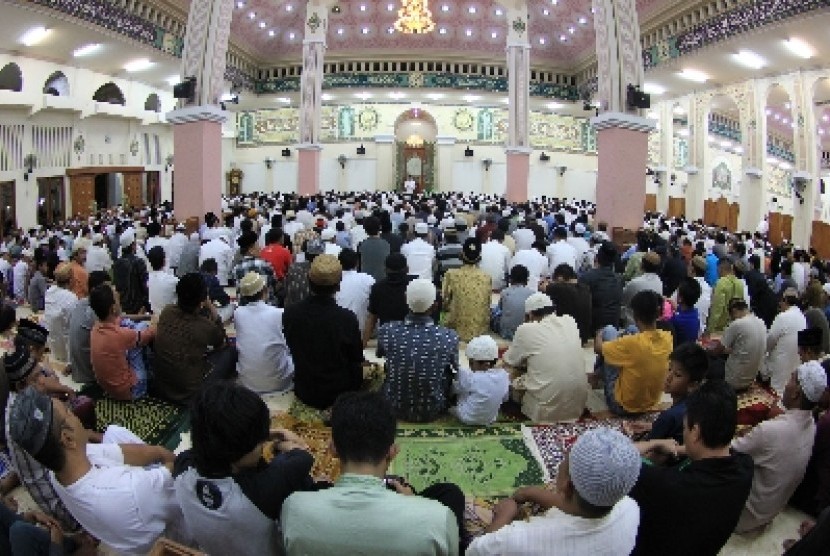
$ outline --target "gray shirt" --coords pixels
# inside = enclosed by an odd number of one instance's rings
[[[182,277],[189,273],[198,272],[199,268],[199,263],[200,243],[191,241],[183,247],[177,269],[177,276]]]
[[[372,236],[365,239],[361,242],[357,249],[360,255],[360,270],[364,273],[371,275],[377,281],[384,279],[386,276],[386,269],[385,265],[386,257],[391,253],[391,247],[388,242],[376,236]]]
[[[662,296],[663,292],[663,285],[662,281],[656,273],[644,273],[630,281],[623,289],[622,304],[622,311],[625,324],[634,324],[633,314],[630,307],[631,301],[636,294],[642,291],[651,290]]]
[[[731,322],[724,331],[721,341],[724,346],[729,349],[730,353],[725,364],[725,379],[736,390],[746,389],[751,385],[759,371],[765,357],[767,338],[767,330],[764,322],[752,313]]]
[[[27,295],[29,303],[33,312],[43,311],[45,306],[45,294],[50,284],[40,271],[36,271],[29,282]]]
[[[525,300],[533,293],[531,289],[526,286],[518,285],[512,285],[501,292],[500,304],[502,311],[499,328],[499,332],[501,336],[508,340],[512,340],[517,328],[524,322],[525,312]]]
[[[95,315],[89,304],[89,298],[83,298],[78,301],[69,313],[69,362],[71,366],[71,375],[73,380],[79,383],[87,383],[95,381],[91,363],[90,346],[90,338],[91,330],[95,322]]]

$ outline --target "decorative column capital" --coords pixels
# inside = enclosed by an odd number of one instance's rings
[[[656,120],[621,112],[606,112],[591,119],[592,126],[598,131],[614,128],[625,129],[647,133],[656,129]]]
[[[228,113],[213,105],[204,105],[200,106],[190,106],[172,111],[165,114],[166,121],[173,125],[197,122],[207,122],[224,123],[228,118]]]

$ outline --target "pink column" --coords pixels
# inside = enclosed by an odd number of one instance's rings
[[[321,147],[317,145],[304,145],[298,147],[298,193],[303,196],[316,195],[320,190],[320,171]]]
[[[654,121],[637,116],[620,113],[604,113],[591,121],[598,131],[598,175],[596,189],[596,200],[597,206],[596,221],[606,222],[610,230],[616,227],[635,230],[642,226],[646,194],[646,170],[648,155],[648,134],[654,127]]]
[[[174,111],[167,114],[167,120],[174,124],[175,195],[174,208],[176,218],[181,222],[191,217],[197,217],[201,223],[207,212],[221,213],[221,199],[223,174],[222,169],[221,126],[227,115],[217,107],[211,106],[197,106]]]
[[[521,203],[528,200],[529,165],[530,149],[513,149],[507,149],[506,155],[507,159],[507,172],[506,197],[509,202]]]

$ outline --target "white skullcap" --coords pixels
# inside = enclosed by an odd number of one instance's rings
[[[473,338],[468,342],[465,353],[469,360],[478,361],[494,361],[498,359],[498,346],[493,338],[488,335],[484,335]]]
[[[586,230],[585,225],[581,223],[577,223],[574,227],[575,234],[580,235],[580,236],[584,235]]]
[[[406,294],[406,298],[407,304],[412,312],[417,313],[424,313],[428,311],[435,301],[437,292],[435,286],[430,280],[422,279],[415,279],[407,285]]]
[[[802,364],[797,368],[796,373],[798,383],[806,398],[810,401],[814,403],[819,401],[827,387],[827,375],[820,363],[816,361],[809,361]]]
[[[579,495],[590,504],[604,508],[611,507],[630,492],[639,477],[641,466],[641,456],[630,439],[618,431],[603,427],[585,432],[579,437],[570,450],[569,461],[569,469],[570,479]]]
[[[529,313],[548,307],[552,307],[553,305],[552,301],[548,295],[537,291],[528,297],[525,302],[525,313]]]
[[[425,222],[418,222],[415,226],[414,230],[416,234],[421,235],[427,235],[429,232],[429,227],[427,223]]]
[[[136,235],[132,228],[130,228],[122,233],[119,239],[120,247],[124,248],[128,247],[134,243],[136,239]]]
[[[327,241],[335,238],[336,234],[335,230],[331,228],[326,228],[321,231],[320,237],[321,236],[322,241]]]

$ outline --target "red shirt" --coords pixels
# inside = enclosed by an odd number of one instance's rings
[[[271,264],[277,279],[282,280],[292,262],[292,254],[287,248],[279,244],[270,244],[261,250],[260,255],[261,258]]]
[[[138,382],[135,373],[129,366],[126,355],[128,350],[138,346],[145,346],[154,338],[156,330],[152,327],[140,333],[136,330],[121,327],[115,323],[97,321],[93,328],[90,337],[90,354],[93,371],[97,382],[110,397],[119,400],[132,400],[131,388]]]

